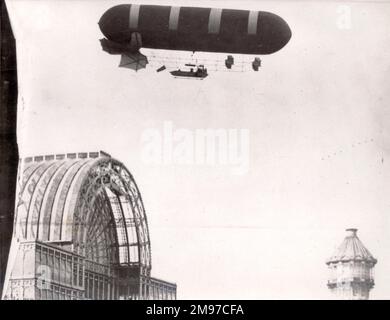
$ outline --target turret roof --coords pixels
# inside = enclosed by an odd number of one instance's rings
[[[328,264],[340,262],[357,261],[361,261],[370,262],[376,265],[377,261],[356,235],[357,229],[351,229],[345,229],[348,233],[344,240],[332,256],[328,259],[326,263]]]

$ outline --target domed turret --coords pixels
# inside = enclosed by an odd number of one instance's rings
[[[374,284],[373,269],[377,261],[363,244],[357,236],[357,229],[349,228],[351,229],[346,229],[347,235],[342,243],[331,257],[326,262],[330,271],[330,275],[328,281],[328,287],[335,296],[335,298],[341,299],[364,300],[369,298],[369,291],[373,288]]]

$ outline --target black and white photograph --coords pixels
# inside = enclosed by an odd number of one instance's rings
[[[5,0],[1,2],[0,207],[0,300],[173,300],[257,300],[390,300],[390,32],[390,1],[348,0],[162,0]],[[245,314],[232,304],[226,313]],[[150,309],[155,316],[164,310]]]

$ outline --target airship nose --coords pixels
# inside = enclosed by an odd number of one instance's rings
[[[265,54],[270,54],[280,50],[289,42],[292,36],[292,32],[289,26],[286,21],[279,16],[275,14],[270,13],[266,13],[260,17],[260,27],[261,36],[263,44],[263,49]]]
[[[277,41],[275,41],[275,51],[277,51],[283,48],[290,40],[292,36],[292,34],[291,30],[289,26],[285,20],[278,16],[277,15],[275,19],[276,25],[276,37]]]
[[[109,9],[103,14],[98,23],[101,31],[107,39],[112,40],[119,40],[115,39],[122,34],[128,27],[129,15],[129,11],[130,5],[118,5]]]
[[[281,18],[280,18],[282,21],[279,28],[280,28],[279,32],[281,35],[281,45],[280,49],[284,47],[290,40],[292,36],[292,32],[289,26],[286,21],[285,21]]]

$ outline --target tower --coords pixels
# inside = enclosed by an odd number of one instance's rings
[[[357,229],[349,228],[351,229],[346,229],[347,234],[344,240],[333,255],[326,262],[330,272],[327,285],[333,294],[335,299],[358,300],[367,300],[369,297],[369,292],[374,286],[374,282],[373,269],[377,261],[365,247],[358,237],[357,234]]]

